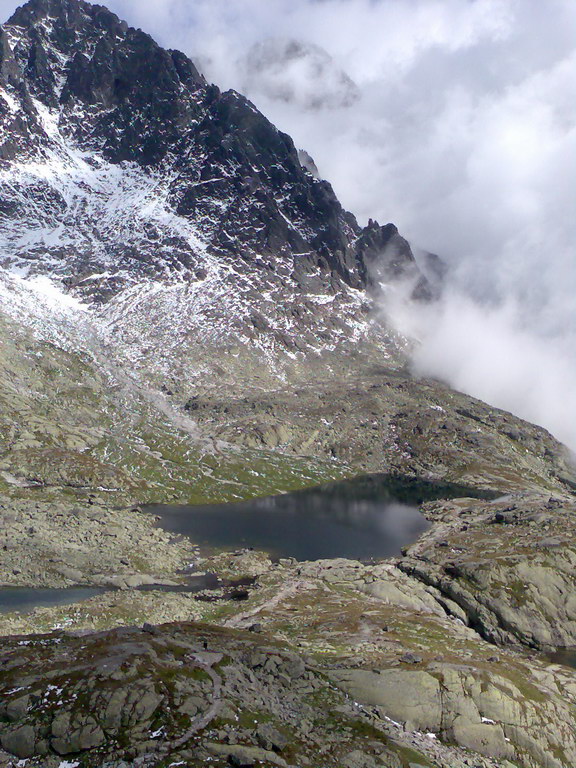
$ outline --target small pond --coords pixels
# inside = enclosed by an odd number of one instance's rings
[[[107,590],[103,588],[91,587],[77,587],[61,589],[51,588],[5,587],[0,589],[0,613],[18,612],[26,612],[31,611],[38,607],[48,607],[71,604],[102,594]]]
[[[275,557],[293,557],[300,561],[341,557],[366,561],[400,555],[402,547],[411,545],[430,525],[418,511],[418,505],[428,500],[461,496],[481,495],[466,487],[405,479],[383,475],[373,475],[281,495],[225,504],[199,505],[148,505],[146,510],[159,516],[161,528],[186,536],[205,550],[249,548],[265,550]],[[480,494],[485,498],[496,494]]]
[[[545,654],[546,660],[552,663],[569,667],[576,670],[576,648],[564,648],[566,649],[561,649]]]
[[[114,590],[110,587],[91,587],[54,588],[6,587],[0,587],[0,614],[14,612],[30,612],[39,607],[52,607],[73,604]],[[183,585],[167,585],[151,584],[138,587],[136,591],[153,591],[195,593],[207,589],[215,589],[224,584],[214,574],[208,573],[190,574]]]

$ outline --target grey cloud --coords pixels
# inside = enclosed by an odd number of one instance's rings
[[[344,71],[336,66],[333,60],[325,50],[316,45],[295,40],[274,37],[255,43],[238,63],[242,76],[241,92],[256,92],[273,101],[284,101],[300,109],[316,109],[349,107],[359,100],[359,88]]]

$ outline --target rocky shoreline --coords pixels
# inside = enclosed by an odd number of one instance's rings
[[[177,584],[183,580],[179,572],[197,558],[198,550],[191,542],[174,537],[157,526],[157,519],[136,508],[115,510],[88,502],[73,504],[63,502],[45,503],[5,500],[0,506],[0,586],[58,587],[62,588],[80,585],[104,586],[121,589],[138,587],[147,584]]]
[[[17,698],[36,697],[51,676],[29,675],[33,659],[21,655],[29,645],[46,653],[78,654],[77,643],[102,643],[103,659],[109,656],[123,631],[134,634],[138,659],[149,658],[153,638],[184,633],[196,639],[201,626],[239,652],[246,644],[278,644],[306,661],[311,675],[328,681],[355,703],[354,716],[362,722],[351,731],[374,729],[388,746],[379,753],[371,740],[348,741],[349,753],[342,754],[344,740],[328,736],[316,720],[311,733],[323,744],[325,765],[363,767],[408,765],[394,750],[413,749],[421,756],[409,765],[463,766],[516,766],[564,768],[576,761],[576,731],[572,721],[576,701],[576,676],[571,669],[550,663],[535,651],[576,644],[573,633],[576,619],[572,606],[576,503],[567,495],[547,496],[517,492],[492,501],[468,498],[424,503],[423,512],[433,525],[403,556],[372,565],[343,559],[302,563],[289,559],[273,563],[262,553],[245,550],[201,557],[191,541],[173,541],[141,511],[76,510],[85,545],[72,563],[87,570],[63,573],[58,561],[41,582],[60,586],[87,582],[124,587],[71,606],[39,608],[28,614],[1,614],[3,671],[14,669],[29,682],[22,686],[9,674],[2,675],[6,711],[0,727],[0,744],[24,758],[39,755],[29,764],[51,767],[49,753],[64,755],[59,739],[71,739],[70,754],[79,752],[85,765],[159,765],[155,739],[145,738],[146,728],[181,735],[181,726],[153,709],[130,735],[130,749],[123,752],[116,734],[103,727],[107,715],[97,715],[87,726],[73,701],[67,726],[46,725],[47,707],[10,705],[18,688],[32,691]],[[310,765],[311,734],[292,735],[299,756],[262,748],[257,729],[240,728],[242,707],[235,701],[236,716],[218,730],[200,729],[169,756],[200,766],[211,756],[212,764]],[[247,585],[233,594],[219,588],[196,594],[133,589],[140,583],[176,583],[192,560],[197,568],[227,579],[245,580]],[[85,558],[108,515],[124,519],[97,562]],[[146,543],[146,565],[133,559],[124,563],[129,532]],[[39,534],[51,518],[22,504],[21,531],[33,520]],[[31,585],[42,569],[32,556],[20,556],[22,580]],[[89,663],[74,690],[96,685],[90,696],[100,695]],[[152,672],[148,683],[155,698],[164,684],[160,672]],[[19,744],[34,731],[34,751],[29,753]],[[176,665],[175,682],[190,672],[185,665]],[[2,550],[2,557],[16,557],[14,549]],[[93,745],[84,732],[99,733]],[[236,655],[231,667],[238,674]]]

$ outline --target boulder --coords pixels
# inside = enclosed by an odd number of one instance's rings
[[[78,720],[74,722],[73,730],[67,731],[60,736],[53,738],[51,742],[51,746],[56,753],[60,755],[66,755],[90,749],[101,745],[105,743],[106,737],[103,730],[93,717],[87,716],[77,724]]]
[[[376,706],[382,707],[393,720],[410,723],[415,729],[437,732],[442,728],[442,706],[440,682],[428,672],[397,669],[382,670],[378,673],[372,671],[359,669],[330,670],[330,678],[356,701]]]
[[[258,726],[256,730],[256,737],[259,744],[262,748],[269,751],[280,752],[285,749],[289,742],[288,738],[285,735],[268,723],[263,723]]]
[[[203,744],[207,751],[213,755],[227,758],[231,765],[237,768],[251,768],[258,763],[271,764],[282,768],[286,768],[287,764],[285,760],[274,753],[260,748],[238,745],[228,745],[209,743]]]
[[[472,724],[458,717],[453,726],[452,731],[454,740],[458,745],[472,750],[486,756],[496,758],[515,758],[515,751],[511,744],[507,742],[501,725],[495,724]]]
[[[35,755],[35,742],[36,740],[34,728],[28,725],[24,725],[17,729],[9,732],[2,735],[0,742],[3,748],[10,753],[22,759],[26,759]]]

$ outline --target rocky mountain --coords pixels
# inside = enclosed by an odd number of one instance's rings
[[[419,299],[431,296],[431,285],[419,270],[410,247],[391,223],[383,227],[372,221],[363,230],[341,206],[328,183],[309,170],[314,164],[243,97],[208,84],[188,58],[176,51],[165,51],[141,30],[132,29],[105,8],[73,0],[34,0],[21,7],[1,29],[0,108],[0,297],[4,313],[41,342],[56,343],[69,353],[81,353],[94,371],[93,380],[111,379],[122,399],[116,407],[137,445],[142,438],[141,420],[151,407],[177,433],[200,442],[186,403],[206,387],[236,392],[239,376],[250,390],[308,378],[327,366],[341,370],[340,349],[356,354],[359,343],[393,365],[403,365],[402,340],[370,310],[372,298],[387,283],[403,281]],[[38,435],[17,442],[24,474],[33,448],[53,451],[52,440]],[[276,439],[257,423],[251,439],[257,447],[274,447]],[[79,450],[103,453],[92,438],[78,442]],[[290,439],[291,449],[300,454],[305,439]],[[67,455],[74,466],[87,458]],[[328,444],[321,451],[331,457],[335,449]]]
[[[411,301],[432,301],[443,279],[443,263],[432,254],[415,255],[394,224],[358,226],[308,156],[240,94],[210,85],[184,53],[164,50],[145,32],[131,28],[104,7],[77,0],[29,0],[0,29],[0,585],[13,588],[93,587],[98,593],[84,603],[0,615],[0,766],[11,766],[15,755],[32,768],[138,768],[155,765],[317,766],[354,768],[569,767],[576,759],[576,685],[570,668],[551,663],[544,653],[576,645],[574,469],[567,451],[547,431],[410,372],[409,345],[386,321],[386,297],[393,291]],[[174,538],[138,506],[148,501],[225,502],[278,493],[365,474],[377,484],[426,484],[436,490],[420,507],[431,528],[399,556],[380,563],[278,560],[250,549],[208,553],[184,537]],[[292,43],[250,53],[251,78],[284,65],[310,67],[328,83],[341,76],[320,52]],[[190,572],[215,574],[220,580],[195,594],[187,587]]]
[[[314,178],[302,167],[291,139],[280,132],[240,94],[210,86],[181,52],[163,50],[143,31],[132,29],[104,8],[72,0],[37,1],[19,8],[2,30],[0,122],[1,194],[3,202],[2,247],[4,263],[28,271],[47,271],[86,292],[91,289],[102,299],[143,277],[206,283],[215,269],[253,275],[257,282],[272,271],[288,284],[327,290],[331,284],[362,288],[369,281],[362,249],[366,234],[351,215],[342,209],[328,183]],[[398,233],[392,228],[372,226],[370,233],[371,247],[383,252]],[[414,258],[405,248],[404,264],[411,269]]]

